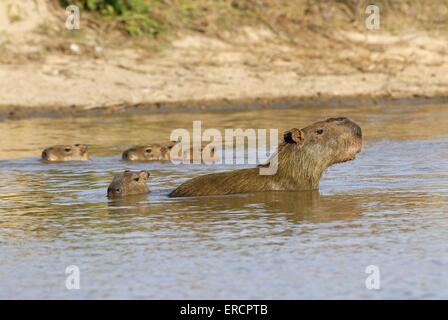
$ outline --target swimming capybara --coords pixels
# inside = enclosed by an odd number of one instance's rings
[[[47,148],[43,151],[41,156],[43,161],[51,162],[55,162],[78,161],[85,161],[89,160],[88,146],[84,144],[76,144],[74,145],[57,145]]]
[[[315,190],[319,188],[319,181],[324,171],[331,165],[352,160],[362,150],[362,132],[360,127],[352,121],[344,117],[339,117],[317,122],[300,130],[295,128],[286,132],[276,154],[278,167],[276,173],[272,175],[259,175],[259,168],[243,169],[201,176],[191,179],[182,184],[169,194],[172,197],[217,195],[241,193],[250,193],[268,191],[292,191]],[[269,163],[260,166],[268,167]],[[275,161],[274,157],[269,161]]]
[[[135,195],[147,193],[149,192],[149,188],[146,182],[151,174],[148,171],[144,170],[137,172],[127,170],[119,174],[114,177],[107,190],[107,196],[110,198],[118,198],[131,195]]]
[[[168,161],[172,159],[171,150],[176,144],[182,142],[172,141],[162,144],[153,144],[138,146],[133,147],[123,152],[122,159],[128,161],[144,162],[155,161]],[[204,161],[218,160],[218,156],[215,152],[214,148],[212,146],[209,152],[203,152],[204,148],[209,144],[204,142],[201,146],[201,159]],[[193,154],[193,147],[192,147],[185,151],[180,148],[178,149],[184,152],[182,154],[176,154],[174,157],[179,160],[186,156],[191,161]]]

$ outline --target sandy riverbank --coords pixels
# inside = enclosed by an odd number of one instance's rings
[[[323,36],[311,30],[298,34],[294,41],[286,41],[270,28],[260,26],[242,27],[235,33],[223,32],[218,37],[200,33],[184,32],[171,39],[168,48],[156,54],[125,40],[122,45],[99,40],[98,36],[84,37],[82,41],[74,37],[53,40],[46,35],[33,35],[25,32],[35,29],[40,21],[32,21],[22,29],[14,29],[12,34],[22,32],[23,37],[10,37],[5,41],[0,56],[0,119],[15,119],[40,116],[57,116],[128,112],[148,112],[187,111],[276,106],[351,104],[393,103],[402,101],[429,102],[446,102],[448,98],[448,43],[445,32],[416,30],[408,31],[370,30],[360,27],[328,33]],[[61,24],[61,18],[48,15],[53,24]],[[13,23],[2,27],[12,29]]]

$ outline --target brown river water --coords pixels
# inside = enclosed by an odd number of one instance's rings
[[[258,110],[222,113],[177,113],[53,119],[37,119],[0,122],[0,298],[150,298],[210,299],[217,298],[280,299],[303,298],[448,298],[448,105],[427,105],[423,106],[384,106]],[[175,199],[168,198],[166,194],[186,179],[200,174],[233,169],[228,165],[175,165],[171,163],[125,163],[120,158],[121,152],[132,145],[166,141],[172,129],[181,128],[191,130],[193,120],[202,120],[203,128],[278,128],[280,132],[293,127],[300,127],[331,116],[348,116],[363,128],[364,149],[356,160],[331,167],[322,178],[320,191],[295,193],[285,192]],[[106,197],[106,189],[114,174],[125,169],[152,171],[149,182],[152,193],[123,201],[109,201]],[[92,160],[84,163],[46,164],[39,161],[40,151],[48,146],[62,143],[89,143]],[[66,266],[77,265],[80,273],[80,290],[66,289]],[[368,290],[366,267],[375,265],[380,272],[380,290]]]

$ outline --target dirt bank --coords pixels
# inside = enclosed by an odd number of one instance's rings
[[[82,115],[118,112],[164,112],[168,111],[265,107],[271,104],[279,107],[305,104],[372,103],[377,101],[390,102],[417,99],[419,103],[439,101],[444,102],[448,99],[448,50],[447,33],[443,30],[425,30],[418,28],[368,30],[361,22],[353,22],[350,28],[341,27],[336,30],[308,28],[291,39],[271,25],[256,24],[239,28],[237,32],[224,31],[218,34],[188,31],[171,36],[161,51],[149,50],[146,46],[135,45],[138,40],[128,41],[117,38],[101,36],[90,28],[81,37],[63,30],[65,15],[53,7],[42,3],[38,6],[44,21],[35,18],[19,22],[0,23],[5,32],[2,36],[0,55],[0,119],[58,115]],[[41,29],[48,25],[55,30]]]

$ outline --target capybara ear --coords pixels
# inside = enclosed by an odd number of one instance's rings
[[[138,175],[139,175],[139,179],[142,180],[146,180],[148,179],[150,175],[149,171],[145,170],[141,170],[143,171],[140,171]]]
[[[284,142],[287,143],[302,145],[303,145],[304,139],[304,133],[300,129],[294,128],[289,130],[284,133]]]
[[[177,141],[171,141],[167,144],[167,148],[170,149],[172,149],[175,145],[181,141],[181,140]]]

